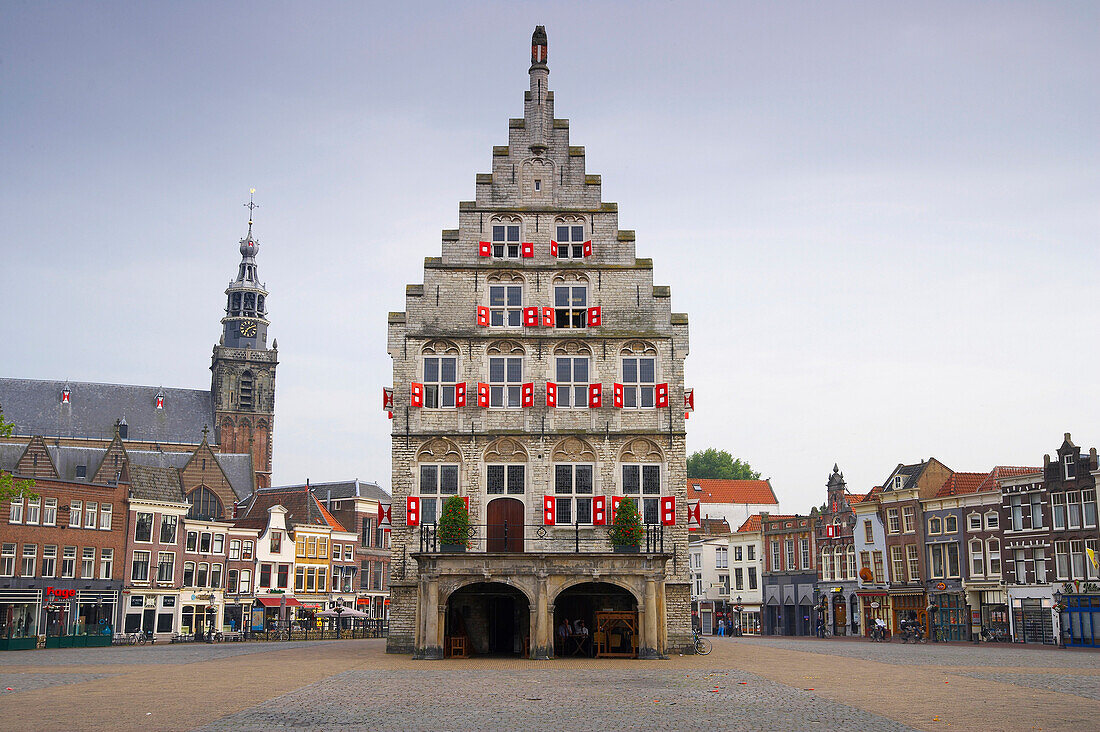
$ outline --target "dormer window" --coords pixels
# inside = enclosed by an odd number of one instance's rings
[[[87,465],[76,465],[76,471],[75,476],[77,480],[82,480],[86,479],[87,475]]]
[[[901,489],[903,482],[903,476],[895,476],[894,481],[894,490],[898,490]]]
[[[698,492],[702,492],[702,488],[700,484],[696,483],[694,484],[693,485],[693,489]]]
[[[128,439],[128,425],[124,420],[119,422],[118,429],[118,434],[121,439]]]
[[[1068,480],[1076,478],[1076,462],[1072,453],[1064,456],[1063,460],[1064,468],[1064,478]]]

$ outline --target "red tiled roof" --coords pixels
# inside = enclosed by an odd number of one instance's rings
[[[762,527],[761,514],[757,513],[750,516],[745,521],[737,530],[739,532],[749,532],[760,531]]]
[[[962,472],[955,472],[950,475],[934,496],[939,497],[945,497],[970,494],[976,492],[979,486],[987,477],[988,473]]]
[[[688,478],[687,483],[687,496],[689,500],[697,499],[704,503],[768,504],[779,505],[769,480],[715,479],[696,479]],[[700,486],[700,490],[694,490],[696,485]]]
[[[986,477],[986,479],[980,484],[975,492],[982,492],[999,489],[999,480],[1009,477],[1041,472],[1041,468],[1035,467],[1013,466],[996,466]]]
[[[883,486],[874,486],[865,496],[864,500],[866,500],[881,493],[883,489]]]
[[[333,530],[344,532],[345,529],[339,522],[314,495],[313,497],[317,504],[317,506],[320,510],[322,516]]]
[[[845,497],[849,505],[854,505],[862,502],[867,499],[870,495],[870,493],[864,494],[856,494],[846,493]]]

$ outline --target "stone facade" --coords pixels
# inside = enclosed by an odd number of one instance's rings
[[[442,256],[426,258],[423,284],[406,286],[406,311],[389,315],[388,349],[393,361],[392,487],[393,503],[390,651],[438,657],[447,634],[449,594],[475,582],[511,586],[525,597],[531,618],[516,621],[526,630],[524,649],[537,657],[553,654],[554,603],[557,593],[579,582],[608,583],[629,592],[638,606],[642,639],[638,653],[660,654],[690,645],[690,609],[687,561],[685,435],[683,404],[683,364],[688,352],[687,316],[671,312],[669,288],[653,286],[651,260],[636,258],[634,232],[618,228],[617,205],[602,202],[600,176],[586,174],[584,148],[569,145],[569,121],[554,118],[542,28],[534,39],[524,118],[509,120],[509,145],[493,148],[492,173],[477,175],[475,200],[459,203],[459,228],[442,232]],[[606,496],[608,520],[613,496],[623,496],[623,463],[659,466],[660,496],[675,498],[675,525],[661,527],[662,546],[635,556],[613,555],[603,526],[547,526],[543,499],[561,499],[555,488],[556,465],[591,465],[591,496]],[[421,547],[423,526],[409,526],[407,497],[419,498],[426,523],[438,509],[420,471],[429,464],[457,475],[457,494],[467,497],[475,536],[469,554],[441,557]],[[522,515],[522,554],[486,551],[483,532],[491,517],[490,499],[512,499],[512,531]],[[522,465],[522,478],[498,491],[490,489],[488,464]],[[631,389],[632,368],[643,362],[655,365],[655,373]],[[572,406],[598,384],[602,386],[600,406]],[[624,404],[634,395],[647,406],[616,408],[616,384],[624,384]],[[565,387],[561,368],[567,358],[584,362]],[[509,325],[509,309],[538,308],[519,315],[526,325]],[[466,405],[455,407],[455,383],[466,387]],[[668,406],[655,407],[656,393],[666,383]],[[558,384],[557,406],[548,406],[548,384]],[[582,521],[580,497],[567,515]],[[414,406],[413,383],[422,391],[422,406]],[[479,383],[492,406],[479,406]]]

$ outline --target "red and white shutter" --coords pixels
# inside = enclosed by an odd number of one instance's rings
[[[538,307],[528,307],[523,309],[522,313],[523,317],[523,325],[526,327],[533,327],[539,325],[539,311]]]
[[[527,242],[523,242],[521,245],[521,258],[531,258],[534,256],[533,247],[533,243]]]
[[[587,257],[592,255],[592,244],[591,240],[583,242],[583,256]]]
[[[601,315],[601,310],[600,306],[595,306],[587,308],[587,326],[592,327],[600,326],[602,324]]]
[[[533,407],[533,402],[534,384],[533,383],[525,383],[521,385],[521,407]]]
[[[546,407],[556,407],[557,395],[557,385],[553,382],[547,382],[546,387]]]
[[[394,395],[392,387],[383,387],[382,402],[382,407],[383,411],[392,411],[394,407]]]
[[[66,388],[62,390],[61,395],[61,404],[70,404],[70,390]]]
[[[423,383],[413,382],[411,384],[411,406],[416,407],[423,407]]]
[[[555,327],[555,310],[551,307],[542,307],[542,325],[545,327]]]
[[[701,527],[701,511],[700,500],[696,499],[688,501],[688,527],[689,531],[699,530]]]
[[[469,496],[463,496],[464,506],[468,516],[469,513]]]
[[[666,496],[660,498],[660,514],[662,526],[673,526],[676,522],[675,518],[676,508],[676,500],[674,496]]]
[[[669,406],[669,391],[667,383],[660,383],[655,385],[656,407],[660,408]]]
[[[406,522],[407,526],[418,526],[420,522],[420,497],[408,496],[406,499]]]
[[[544,525],[551,526],[555,526],[555,498],[551,495],[545,495],[543,501]]]
[[[479,243],[479,255],[483,257],[487,257],[491,256],[492,249],[491,242],[481,241]]]
[[[611,496],[611,508],[610,523],[614,524],[616,515],[619,505],[624,498],[621,496]]]
[[[606,496],[593,496],[593,525],[606,525]]]
[[[685,411],[689,412],[694,411],[694,396],[692,387],[684,390],[684,403]]]
[[[455,383],[455,407],[466,407],[466,402],[467,384],[464,382]]]
[[[477,407],[489,407],[490,403],[490,385],[487,383],[482,383],[480,381],[477,385]]]
[[[550,240],[550,253],[552,257],[558,257],[558,245],[556,241]]]
[[[478,326],[489,326],[490,322],[490,315],[489,308],[484,306],[478,306],[476,312],[476,321]]]
[[[623,408],[624,404],[624,389],[623,385],[619,383],[615,383],[613,386],[613,406],[616,408]]]
[[[588,389],[588,406],[591,408],[597,408],[602,406],[602,384],[589,384]]]
[[[379,503],[378,514],[378,523],[379,527],[387,527],[392,525],[392,504],[387,504]]]
[[[164,409],[164,396],[158,394],[155,398],[155,407],[158,409]]]

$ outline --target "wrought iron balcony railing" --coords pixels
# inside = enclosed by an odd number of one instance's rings
[[[498,524],[469,524],[466,544],[460,551],[475,553],[552,553],[575,554],[608,553],[615,550],[610,542],[611,527],[575,524],[552,526],[505,522]],[[659,524],[644,524],[643,537],[637,551],[643,553],[665,553],[664,526]],[[449,551],[439,540],[437,523],[422,523],[419,528],[420,553],[445,553]]]

